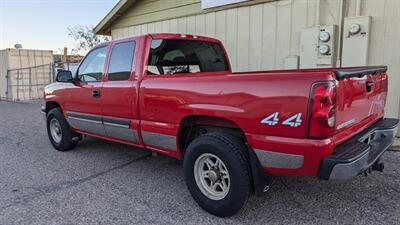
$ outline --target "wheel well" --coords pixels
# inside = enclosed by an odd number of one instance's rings
[[[46,103],[46,107],[45,111],[46,109],[46,114],[51,110],[55,108],[61,108],[59,104],[56,102],[48,102]]]
[[[246,143],[246,139],[244,133],[239,126],[235,123],[229,120],[223,118],[208,116],[191,116],[186,118],[182,121],[179,136],[179,141],[180,151],[184,154],[187,147],[195,138],[201,135],[206,133],[217,132],[221,132],[228,133],[236,137],[241,139]]]
[[[185,118],[182,122],[179,137],[179,149],[182,153],[183,157],[188,146],[196,137],[206,133],[216,132],[227,133],[233,136],[238,138],[244,142],[247,147],[246,155],[251,173],[252,194],[260,194],[264,192],[271,185],[272,179],[271,177],[265,175],[263,168],[256,154],[248,144],[244,133],[242,129],[235,123],[231,121],[222,118],[205,116],[193,116]]]

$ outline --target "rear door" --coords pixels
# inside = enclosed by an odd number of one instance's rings
[[[101,46],[90,51],[80,65],[75,76],[78,76],[79,82],[74,84],[72,88],[66,91],[65,109],[68,122],[74,128],[82,131],[100,135],[106,135],[103,127],[101,115],[102,113],[101,108],[102,102],[100,92],[102,85],[106,61],[108,46]]]
[[[102,104],[103,122],[105,131],[107,136],[113,138],[134,143],[139,145],[138,134],[138,129],[139,119],[137,110],[138,80],[135,71],[135,52],[137,43],[135,39],[133,39],[112,43],[108,66],[104,82],[101,91]]]
[[[203,101],[199,99],[190,99],[191,92],[186,90],[190,87],[185,80],[193,78],[197,80],[200,75],[206,76],[213,74],[226,74],[229,70],[229,65],[223,49],[219,43],[195,40],[161,39],[152,39],[150,46],[149,58],[147,65],[147,72],[141,81],[140,90],[140,114],[141,120],[140,125],[142,138],[145,146],[149,148],[156,149],[165,153],[175,155],[179,155],[176,138],[178,134],[179,124],[182,117],[182,113],[191,109],[186,108],[188,99],[192,102]]]

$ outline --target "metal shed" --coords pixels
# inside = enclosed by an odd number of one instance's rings
[[[17,101],[21,101],[42,98],[44,86],[52,82],[53,66],[53,52],[49,50],[12,49],[0,50],[0,100]]]

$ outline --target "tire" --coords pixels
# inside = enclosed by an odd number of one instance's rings
[[[61,109],[59,108],[54,108],[48,112],[46,121],[47,123],[47,130],[50,141],[54,148],[59,151],[67,151],[72,149],[76,147],[77,143],[77,141],[71,141],[74,136],[76,136],[71,130],[69,125],[64,116]],[[56,132],[61,136],[59,136],[53,134],[52,136],[52,129],[54,132],[54,126],[56,126],[56,128],[58,123],[58,130],[60,132]]]
[[[240,139],[230,135],[222,133],[208,133],[198,137],[190,143],[186,151],[184,159],[184,171],[186,184],[192,196],[202,209],[210,213],[219,217],[227,217],[236,214],[245,204],[250,194],[251,188],[251,178],[249,164],[246,155],[246,147]],[[208,159],[215,163],[213,164],[219,164],[217,171],[220,172],[217,180],[215,182],[217,172],[210,171],[208,165],[212,163]],[[200,175],[205,173],[209,175],[202,175],[207,178],[204,178]],[[228,191],[224,191],[223,187],[227,187]],[[223,162],[218,163],[218,159]],[[212,157],[216,158],[213,161]],[[225,175],[228,171],[228,176]],[[209,187],[212,186],[211,191]]]

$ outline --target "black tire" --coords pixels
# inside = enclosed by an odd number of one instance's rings
[[[246,155],[246,146],[241,140],[231,135],[222,133],[208,133],[198,137],[190,143],[185,153],[184,162],[184,171],[186,184],[192,196],[199,205],[206,211],[219,217],[227,217],[236,214],[245,204],[250,194],[251,188],[251,181],[249,165]],[[198,157],[199,157],[205,153],[210,153],[220,158],[224,164],[225,164],[230,176],[230,186],[229,191],[224,198],[218,200],[214,200],[206,196],[200,189],[196,182],[195,174],[195,163]]]
[[[62,110],[59,108],[56,108],[52,109],[48,112],[46,121],[47,123],[47,130],[50,141],[54,148],[59,151],[67,151],[72,149],[76,147],[77,143],[77,141],[72,141],[72,137],[77,136],[72,132],[68,123],[64,117]],[[61,134],[61,141],[58,142],[54,140],[51,134],[50,127],[50,123],[53,119],[57,120],[60,126]]]

